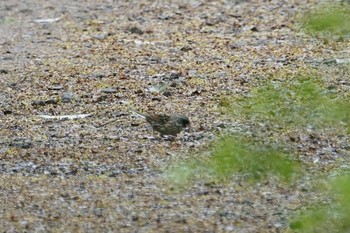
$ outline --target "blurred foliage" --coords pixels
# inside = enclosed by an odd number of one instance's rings
[[[222,97],[219,103],[221,107],[228,109],[235,118],[264,125],[269,130],[305,130],[310,128],[323,130],[329,128],[336,128],[341,133],[350,133],[350,101],[335,92],[337,90],[325,88],[325,83],[317,77],[309,77],[302,76],[298,77],[275,80],[266,85],[255,88],[249,95],[233,102],[230,98]],[[168,173],[173,183],[184,185],[196,177],[227,179],[235,175],[243,176],[255,181],[277,177],[284,181],[290,181],[303,174],[300,163],[291,159],[277,147],[255,142],[251,139],[237,136],[224,136],[214,143],[210,158],[206,161],[189,161],[175,167]],[[329,183],[330,192],[325,195],[335,198],[331,204],[319,205],[315,208],[302,212],[290,222],[290,230],[294,232],[350,232],[350,224],[348,220],[350,215],[350,175],[345,175]],[[303,17],[303,24],[308,31],[312,33],[328,34],[341,37],[349,35],[350,29],[350,8],[330,5],[328,7],[324,7],[311,11]],[[255,140],[265,140],[256,136]]]
[[[350,232],[350,224],[349,220],[350,212],[350,174],[338,176],[335,180],[329,182],[328,196],[334,197],[334,201],[328,205],[321,208],[315,210],[311,210],[303,211],[299,216],[294,218],[290,225],[290,229],[294,232],[306,232],[304,233],[319,232],[321,233],[326,232]]]
[[[235,108],[235,113],[250,120],[257,121],[266,124],[270,124],[286,129],[299,129],[311,126],[316,128],[335,127],[349,131],[350,115],[350,102],[333,93],[322,87],[322,83],[318,80],[314,78],[301,77],[293,79],[287,79],[282,82],[275,82],[254,90],[251,97],[242,99],[238,102],[241,108]]]
[[[172,185],[176,185],[176,187],[185,187],[196,178],[198,178],[198,174],[203,174],[203,170],[200,168],[205,168],[204,164],[200,162],[196,163],[193,159],[192,161],[187,161],[186,163],[182,163],[177,165],[168,171],[167,176],[170,181]]]
[[[340,132],[344,130],[349,132],[350,114],[350,102],[342,98],[330,91],[322,87],[322,82],[314,78],[301,77],[299,78],[287,79],[282,82],[273,82],[269,84],[253,90],[251,95],[236,102],[240,107],[230,105],[233,115],[238,119],[245,119],[251,122],[259,122],[265,125],[270,125],[269,130],[280,130],[287,131],[290,129],[305,130],[310,126],[322,129],[329,127],[332,128],[338,127]],[[182,185],[186,183],[193,178],[198,176],[210,178],[223,179],[229,178],[233,175],[243,175],[251,180],[255,181],[275,176],[284,181],[290,181],[302,173],[298,163],[288,158],[286,154],[281,152],[281,145],[268,146],[267,144],[255,142],[248,138],[228,136],[224,136],[213,144],[210,160],[204,162],[194,161],[189,161],[172,169],[169,173],[169,176],[174,183]],[[259,140],[264,141],[264,138],[255,137],[254,141]]]
[[[252,182],[273,176],[278,178],[282,181],[288,182],[299,176],[302,173],[298,162],[289,159],[287,155],[282,153],[271,146],[267,146],[259,143],[250,142],[249,140],[239,137],[225,136],[215,142],[213,146],[212,155],[208,161],[188,161],[184,164],[179,165],[173,168],[169,173],[169,177],[174,185],[175,184],[181,186],[188,184],[193,178],[205,178],[219,180],[229,179],[233,175],[242,175]]]
[[[212,168],[215,174],[220,178],[230,177],[231,175],[236,173],[249,174],[251,179],[256,180],[260,180],[261,178],[265,178],[270,175],[276,175],[284,181],[289,181],[300,172],[298,162],[288,159],[287,155],[282,153],[271,146],[267,146],[259,143],[250,142],[246,139],[235,137],[228,137],[228,136],[219,140],[215,143],[213,156],[208,164],[208,166]]]
[[[306,14],[302,18],[303,26],[308,32],[317,34],[321,33],[325,33],[328,35],[337,36],[341,37],[350,35],[350,9],[349,4],[345,3],[341,4],[323,3],[319,8],[312,10]]]
[[[327,184],[329,188],[325,195],[334,198],[332,202],[321,207],[311,209],[301,212],[298,216],[293,218],[290,224],[290,228],[292,232],[346,232],[350,232],[350,224],[349,220],[350,212],[350,174],[342,175]],[[310,122],[315,126],[319,127],[323,127],[327,126],[334,127],[348,134],[350,133],[349,125],[350,111],[350,101],[333,94],[328,93],[314,83],[308,81],[300,86],[299,91],[295,92],[301,94],[300,97],[304,96],[306,98],[299,98],[293,103],[302,108],[303,114],[300,115],[296,112],[292,115],[294,123],[299,127],[305,125],[305,123]],[[348,3],[343,3],[342,6],[331,5],[320,8],[308,14],[303,18],[305,27],[309,32],[342,37],[350,35],[350,9]],[[299,117],[304,117],[304,120]]]

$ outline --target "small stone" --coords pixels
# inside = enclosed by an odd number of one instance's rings
[[[28,221],[22,220],[24,221],[20,221],[20,223],[23,227],[24,226],[28,225]]]
[[[57,104],[58,103],[57,99],[50,99],[46,101],[45,100],[45,104]]]
[[[225,231],[230,232],[230,231],[234,231],[235,227],[231,225],[229,225],[225,227]]]
[[[101,73],[96,73],[92,75],[92,77],[97,78],[102,78],[106,77],[106,75]]]
[[[1,70],[0,68],[0,74],[7,74],[10,72],[6,69],[2,68]]]
[[[144,32],[140,29],[137,27],[135,26],[131,28],[130,27],[129,32],[136,34],[142,35]]]
[[[117,91],[118,90],[110,87],[107,88],[101,89],[101,92],[104,93],[116,93]]]
[[[105,33],[103,34],[99,34],[94,36],[95,39],[103,40],[104,39],[109,35]]]
[[[164,96],[168,97],[172,95],[170,91],[164,91],[163,94]]]
[[[197,70],[193,69],[192,69],[188,71],[188,75],[191,76],[195,76],[197,74]]]
[[[119,117],[129,115],[127,113],[123,112],[112,112],[111,115],[114,119],[114,117]]]
[[[183,46],[180,50],[184,52],[187,52],[194,49],[190,46],[188,45],[184,45],[186,46]]]
[[[225,77],[226,76],[226,72],[224,71],[221,71],[217,72],[216,76],[217,74],[217,77]]]
[[[32,147],[33,145],[34,144],[30,141],[29,141],[25,138],[18,138],[14,139],[14,141],[9,143],[9,146],[15,147],[23,149],[28,149]]]
[[[175,79],[179,79],[179,78],[181,74],[179,73],[174,72],[170,74],[169,80],[171,80],[171,81]]]
[[[48,87],[48,90],[62,90],[64,87],[61,85],[54,85],[50,87]]]
[[[157,97],[154,97],[150,100],[155,101],[159,101],[160,103],[161,99],[162,98]]]
[[[71,101],[77,100],[79,99],[77,95],[71,92],[64,92],[61,97],[62,102],[66,103],[73,102]]]
[[[168,20],[172,18],[174,16],[170,14],[163,14],[159,16],[158,15],[158,19],[163,20]]]
[[[15,60],[15,57],[11,55],[7,55],[9,56],[5,56],[1,59],[8,61],[11,60]]]
[[[202,91],[203,90],[197,89],[196,89],[191,92],[191,96],[200,95]]]
[[[122,173],[119,171],[112,171],[109,175],[109,177],[116,177],[120,175]]]
[[[143,90],[141,89],[139,89],[135,91],[135,94],[143,94]]]
[[[98,217],[102,217],[103,215],[103,209],[101,208],[96,208],[94,211],[95,215]]]
[[[219,123],[219,125],[218,123],[216,127],[219,128],[226,128],[226,127],[225,123]]]
[[[253,26],[250,30],[254,32],[258,32],[258,31],[257,27]]]
[[[46,104],[45,101],[41,100],[35,100],[33,101],[32,102],[32,106],[44,106]]]
[[[177,82],[172,82],[170,85],[170,87],[177,87],[178,83],[177,85]]]
[[[14,112],[12,110],[6,109],[4,111],[3,109],[3,114],[6,115],[12,114]]]
[[[152,64],[157,64],[161,63],[161,58],[159,57],[151,57],[147,60]]]

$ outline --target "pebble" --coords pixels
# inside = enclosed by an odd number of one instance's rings
[[[96,78],[100,78],[98,79],[103,78],[107,77],[106,76],[105,74],[100,73],[96,73],[91,75],[93,76],[91,77]]]
[[[140,29],[137,27],[135,26],[131,28],[130,27],[129,32],[136,34],[142,35],[144,32]]]
[[[75,100],[79,100],[79,97],[75,94],[71,92],[64,92],[61,97],[62,102],[67,103],[71,102]]]
[[[6,69],[2,68],[0,70],[0,74],[7,74],[10,72]]]
[[[117,89],[109,87],[107,88],[105,88],[101,89],[101,92],[104,93],[116,93],[117,91]]]
[[[172,95],[170,91],[164,91],[163,94],[164,96],[168,97]]]
[[[61,85],[54,85],[50,87],[48,87],[48,90],[62,90],[64,87]]]
[[[33,101],[32,102],[32,106],[42,106],[46,105],[45,101],[41,100],[35,100]]]
[[[32,147],[33,145],[33,143],[27,139],[25,138],[17,138],[15,139],[13,139],[15,140],[11,142],[10,141],[9,146],[25,149],[28,149]]]
[[[170,75],[169,80],[171,80],[171,81],[176,79],[180,79],[179,78],[181,74],[180,73],[172,72]]]
[[[92,36],[96,39],[102,40],[104,39],[109,35],[106,33],[102,33],[104,34],[99,34]]]
[[[193,69],[192,69],[188,71],[188,75],[191,76],[195,76],[197,74],[197,70]]]

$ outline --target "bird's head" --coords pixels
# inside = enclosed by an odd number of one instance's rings
[[[190,126],[190,121],[188,117],[183,115],[179,115],[177,114],[172,116],[177,125],[181,126],[181,127],[185,128]]]

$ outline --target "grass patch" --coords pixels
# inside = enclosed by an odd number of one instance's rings
[[[322,82],[315,78],[301,77],[299,78],[287,79],[282,82],[276,82],[254,89],[250,97],[242,99],[236,103],[241,107],[232,109],[233,114],[235,118],[244,119],[250,124],[259,122],[266,126],[266,132],[270,133],[274,131],[277,138],[283,132],[290,130],[304,131],[311,127],[320,130],[337,128],[341,132],[349,132],[350,114],[350,102],[323,88]],[[242,136],[225,136],[215,142],[210,153],[211,155],[207,161],[187,161],[184,163],[176,166],[169,172],[169,176],[172,182],[176,184],[184,185],[196,177],[202,179],[226,179],[236,175],[241,175],[255,181],[262,179],[267,179],[273,176],[285,181],[290,181],[302,173],[300,166],[296,161],[290,159],[290,155],[284,153],[285,150],[283,145],[267,145],[265,133],[254,133],[254,128],[252,133],[256,135],[253,140]],[[261,144],[256,142],[261,140]]]
[[[321,82],[315,78],[302,77],[294,79],[286,80],[283,82],[275,82],[253,90],[250,98],[246,98],[239,100],[239,105],[242,107],[235,110],[237,117],[244,118],[256,122],[260,122],[264,124],[270,124],[274,126],[273,128],[280,128],[284,130],[291,129],[302,129],[310,126],[317,128],[337,127],[341,129],[348,129],[350,121],[350,102],[331,92],[324,88]]]
[[[350,35],[350,7],[346,4],[341,5],[339,4],[323,4],[318,8],[313,10],[304,15],[301,20],[302,24],[306,31],[312,34],[320,35],[321,33],[326,35],[342,37]]]
[[[224,137],[215,144],[214,148],[214,152],[210,162],[208,164],[219,178],[225,178],[237,173],[246,174],[253,180],[259,180],[262,178],[275,175],[285,181],[290,181],[298,173],[299,169],[298,163],[289,159],[287,155],[272,147],[273,146],[268,146],[257,143],[250,142],[246,139],[235,137]]]
[[[301,170],[298,162],[288,158],[288,155],[281,152],[271,146],[267,146],[262,144],[253,142],[247,139],[239,137],[226,136],[215,142],[212,151],[212,156],[206,161],[188,161],[175,167],[169,171],[168,176],[174,185],[184,186],[195,179],[207,179],[211,181],[222,181],[230,178],[234,175],[239,175],[250,181],[254,182],[271,177],[275,177],[284,182],[290,182],[301,174]]]
[[[309,210],[302,212],[296,217],[291,221],[290,227],[293,232],[322,232],[350,232],[350,224],[349,220],[350,212],[350,175],[348,174],[346,175],[342,175],[338,177],[334,180],[329,182],[329,190],[327,195],[334,197],[334,201],[328,205],[321,208],[317,208],[316,210]]]

